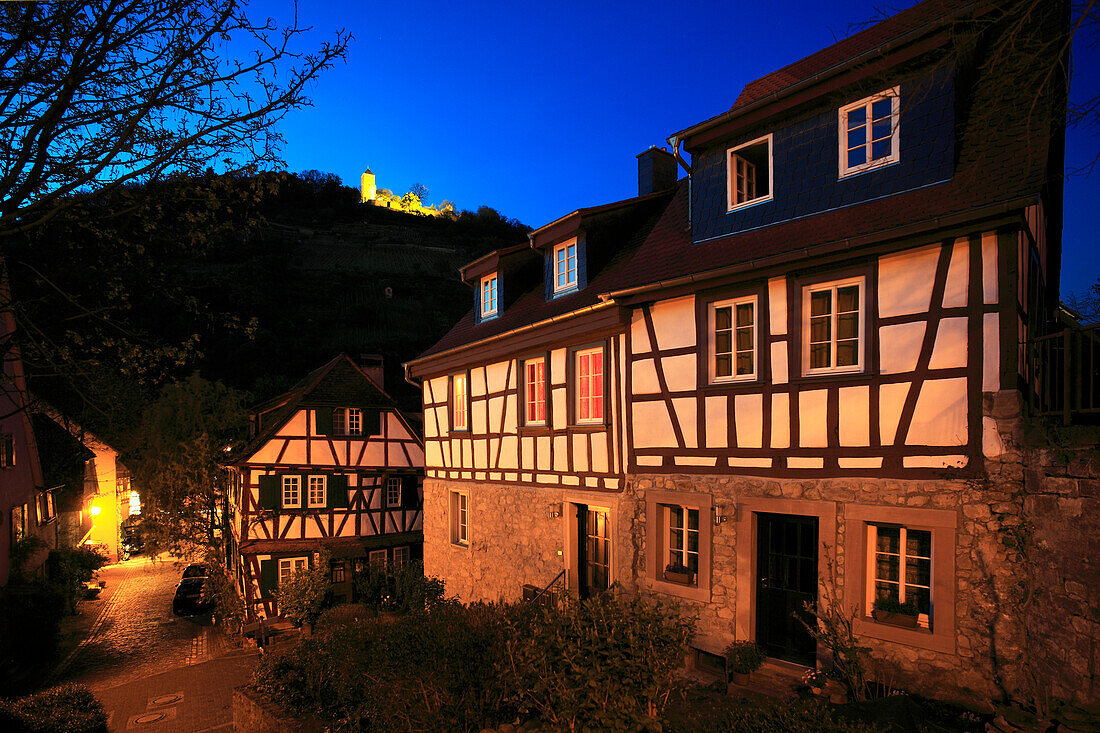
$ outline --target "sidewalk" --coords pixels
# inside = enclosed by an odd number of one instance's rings
[[[95,692],[108,714],[110,731],[116,732],[144,730],[156,733],[232,732],[232,695],[234,687],[247,683],[259,659],[259,651],[248,649],[232,652],[217,659],[171,670],[156,675]]]

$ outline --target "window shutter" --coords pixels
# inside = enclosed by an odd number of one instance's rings
[[[418,488],[418,476],[401,476],[402,506],[405,509],[417,509],[420,503]]]
[[[280,501],[279,490],[280,478],[275,475],[262,475],[259,479],[259,505],[261,509],[275,509],[279,508]]]
[[[363,420],[362,433],[364,437],[382,435],[381,424],[381,420],[383,413],[381,410],[373,408],[361,408],[362,420]]]
[[[576,246],[576,280],[578,289],[584,289],[587,285],[587,270],[586,239],[584,236],[578,236]]]
[[[277,560],[271,559],[269,560],[262,560],[260,563],[260,576],[259,580],[261,597],[270,596],[277,587]]]
[[[482,284],[479,278],[478,283],[474,288],[474,306],[475,322],[481,322],[482,318],[481,306],[482,288]]]
[[[554,263],[553,248],[550,248],[545,258],[545,296],[548,301],[553,297],[554,291]]]
[[[316,416],[315,421],[316,433],[319,435],[332,435],[333,431],[333,412],[334,408],[326,407],[319,407],[314,410]]]
[[[329,475],[327,481],[327,494],[328,508],[347,508],[348,504],[348,477],[343,474]]]

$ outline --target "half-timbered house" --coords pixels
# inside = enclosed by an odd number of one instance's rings
[[[406,370],[423,384],[426,452],[425,568],[465,599],[518,599],[525,585],[544,587],[558,579],[582,596],[615,583],[679,601],[699,614],[696,663],[721,666],[720,651],[733,639],[753,639],[778,661],[815,665],[820,651],[795,614],[833,599],[861,639],[898,670],[896,681],[934,693],[994,698],[1018,638],[994,599],[1012,598],[1004,532],[1020,524],[1022,478],[1014,445],[1022,393],[1030,382],[1022,344],[1046,321],[1058,289],[1064,88],[1058,57],[1065,7],[1053,2],[1023,19],[1002,14],[1014,4],[929,0],[746,86],[729,110],[671,136],[672,152],[653,148],[639,156],[639,197],[572,213],[533,232],[528,243],[472,262],[462,273],[476,293],[474,310]],[[916,607],[910,628],[891,625],[873,610],[889,601]],[[1046,54],[1025,56],[1011,50],[1028,41]]]
[[[253,440],[227,466],[231,483],[229,561],[250,615],[269,618],[278,614],[274,593],[282,579],[313,564],[325,549],[329,555],[333,592],[337,600],[351,600],[354,594],[353,576],[357,569],[394,567],[421,558],[423,443],[391,397],[382,388],[382,368],[376,364],[361,365],[343,353],[303,379],[294,389],[256,407],[252,420]]]

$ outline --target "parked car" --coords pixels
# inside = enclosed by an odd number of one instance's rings
[[[208,576],[209,571],[206,565],[202,563],[191,563],[184,570],[181,579],[198,578],[204,578]]]
[[[132,555],[140,553],[143,548],[143,542],[140,532],[135,528],[125,528],[121,545],[124,555],[124,559],[128,559]]]
[[[194,576],[182,578],[176,588],[173,600],[173,614],[178,615],[194,615],[209,612],[213,606],[211,602],[203,600],[202,593],[206,580],[205,576]]]

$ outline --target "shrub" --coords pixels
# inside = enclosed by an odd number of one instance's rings
[[[741,674],[748,674],[760,668],[765,660],[765,653],[757,644],[747,641],[733,641],[725,650],[725,656],[731,671]]]
[[[299,624],[304,623],[314,623],[324,609],[326,598],[331,588],[328,557],[323,552],[321,558],[313,567],[293,574],[281,583],[275,593],[280,614]]]
[[[403,613],[422,611],[439,603],[444,599],[444,581],[424,575],[422,563],[418,560],[403,565],[392,573],[370,568],[355,575],[355,585],[357,593],[362,603],[375,610],[397,611]]]
[[[585,601],[567,600],[563,608],[536,606],[507,620],[502,667],[498,667],[498,683],[505,692],[506,700],[522,715],[535,713],[552,726],[570,729],[628,730],[651,725],[666,703],[688,643],[694,634],[694,621],[653,602],[636,597],[618,598],[607,594]]]
[[[841,719],[823,703],[818,701],[792,701],[773,704],[761,704],[757,701],[741,700],[714,725],[711,730],[722,733],[875,733],[882,730],[872,725]]]
[[[0,699],[0,728],[9,733],[108,733],[107,716],[101,704],[84,685],[65,685],[19,699],[10,701]]]
[[[202,589],[203,600],[210,601],[213,605],[213,615],[216,623],[222,626],[224,630],[231,634],[236,634],[240,633],[245,617],[245,606],[236,589],[236,585],[233,579],[221,564],[207,563],[208,573]]]

